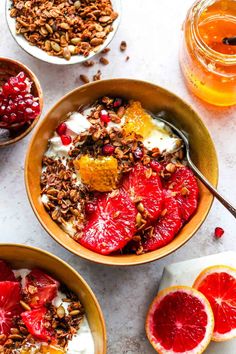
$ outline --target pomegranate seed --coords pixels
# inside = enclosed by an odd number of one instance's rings
[[[137,160],[142,158],[143,156],[143,150],[139,147],[137,147],[137,148],[133,153],[134,156],[136,160],[137,158]]]
[[[61,138],[62,144],[65,145],[69,145],[72,141],[72,140],[71,136],[67,135],[62,135],[60,136]]]
[[[10,129],[12,125],[19,122],[23,125],[27,122],[36,118],[40,111],[40,107],[34,96],[28,92],[30,89],[30,85],[28,85],[26,73],[20,72],[16,77],[10,77],[8,81],[3,85],[0,91],[0,125],[5,127],[6,129]]]
[[[85,210],[86,214],[90,214],[94,212],[95,212],[96,208],[96,205],[91,202],[87,203],[85,206]]]
[[[215,230],[215,237],[217,238],[221,238],[223,236],[224,232],[224,230],[220,227],[216,227]]]
[[[57,134],[60,136],[65,135],[67,130],[67,126],[66,123],[62,122],[64,123],[59,124],[59,125],[56,130]]]
[[[102,151],[104,155],[112,155],[114,153],[115,149],[115,148],[114,146],[110,144],[107,144],[103,146]]]
[[[105,110],[101,110],[100,114],[100,118],[102,122],[106,123],[110,122],[110,120],[109,113]]]
[[[119,108],[122,104],[122,99],[121,98],[117,98],[115,99],[113,104],[114,108]]]
[[[151,167],[153,171],[158,172],[161,170],[161,164],[158,162],[154,160],[153,159],[150,163],[150,167]]]
[[[26,79],[27,78],[25,73],[24,72],[20,72],[17,76],[17,77],[20,82],[24,82]]]

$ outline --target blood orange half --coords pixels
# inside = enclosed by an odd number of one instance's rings
[[[213,334],[212,340],[217,341],[225,341],[230,339],[236,336],[236,269],[226,266],[214,266],[206,269],[202,272],[194,282],[193,287],[197,289],[205,295],[209,301],[211,305],[214,314],[215,322],[215,326]]]
[[[214,327],[214,319],[212,310],[210,304],[204,295],[192,288],[184,286],[174,286],[164,290],[159,293],[152,303],[149,310],[146,321],[146,332],[149,340],[156,351],[160,354],[199,354],[203,352],[210,342]]]

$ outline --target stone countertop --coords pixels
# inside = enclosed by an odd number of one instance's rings
[[[108,334],[108,354],[150,354],[154,352],[145,336],[144,323],[148,306],[156,293],[164,266],[170,263],[229,250],[236,250],[235,220],[216,200],[205,222],[194,237],[178,251],[159,261],[141,266],[126,268],[113,268],[91,263],[73,255],[57,244],[42,228],[32,211],[26,195],[23,176],[25,155],[31,135],[15,145],[0,150],[0,212],[1,242],[22,243],[42,248],[57,255],[73,266],[89,283],[97,296],[105,315]],[[68,67],[56,67],[33,58],[18,47],[10,35],[4,17],[4,5],[0,6],[0,31],[1,35],[0,48],[0,56],[12,57],[21,61],[32,69],[38,77],[42,85],[45,100],[44,113],[63,95],[81,84],[78,76],[82,73],[91,76],[101,68],[103,78],[123,77],[140,79],[152,82],[171,90],[192,105],[202,118],[213,137],[218,155],[220,171],[219,188],[235,205],[236,199],[235,179],[236,175],[236,136],[235,107],[227,108],[218,108],[205,104],[190,94],[184,85],[178,62],[178,51],[180,43],[182,22],[193,0],[168,1],[164,0],[123,0],[123,11],[121,25],[110,47],[111,51],[108,55],[111,65],[104,66],[100,65],[87,69],[79,65]],[[215,226],[222,226],[225,231],[224,237],[218,241],[213,238]],[[121,40],[127,41],[128,47],[125,53],[118,51]],[[130,61],[125,61],[126,55],[130,55]]]

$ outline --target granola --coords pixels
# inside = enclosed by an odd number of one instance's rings
[[[108,36],[113,30],[112,24],[119,15],[113,9],[111,0],[76,0],[78,1],[68,0],[12,0],[12,6],[10,10],[10,15],[16,19],[16,33],[24,36],[27,41],[32,45],[36,46],[45,51],[50,55],[62,57],[69,61],[72,55],[82,55],[86,57],[92,52],[97,52]]]
[[[58,223],[72,238],[86,247],[103,254],[118,253],[134,253],[141,254],[159,247],[156,243],[156,236],[159,231],[163,232],[163,223],[167,229],[163,242],[158,241],[161,246],[170,241],[196,209],[197,205],[197,187],[195,178],[185,164],[184,154],[181,140],[173,134],[167,126],[151,117],[142,107],[139,101],[129,101],[119,98],[104,96],[90,107],[80,107],[78,112],[69,113],[67,119],[58,126],[56,132],[49,142],[49,147],[43,159],[43,168],[41,178],[42,200],[46,209],[54,221]],[[154,245],[150,245],[151,241],[155,240]]]

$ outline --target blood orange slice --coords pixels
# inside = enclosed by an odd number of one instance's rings
[[[143,248],[145,252],[152,251],[164,246],[172,241],[172,240],[181,227],[182,225],[182,221],[177,201],[167,193],[165,193],[164,200],[164,211],[163,215],[159,217],[155,223],[153,224],[154,228],[147,231],[144,236],[145,240],[143,243]]]
[[[236,269],[226,266],[214,266],[206,269],[201,273],[195,281],[193,287],[197,289],[205,295],[209,301],[211,305],[214,314],[215,320],[215,326],[212,338],[212,340],[217,341],[225,341],[230,339],[236,336]]]
[[[175,354],[179,353],[192,354],[199,354],[203,352],[210,342],[214,326],[214,319],[212,310],[210,304],[204,295],[192,288],[184,286],[174,286],[161,291],[154,300],[150,307],[146,321],[146,332],[149,340],[156,351],[160,354]]]
[[[104,193],[98,196],[96,203],[94,206],[95,211],[89,215],[88,214],[87,222],[84,229],[83,234],[79,240],[82,245],[100,254],[109,254],[112,252],[122,249],[133,237],[135,230],[135,225],[136,209],[129,196],[124,190],[117,190],[111,193]]]
[[[183,220],[186,221],[193,215],[197,208],[198,204],[198,195],[199,191],[197,182],[196,178],[193,173],[189,168],[185,167],[180,167],[172,174],[171,178],[167,181],[166,186],[174,194],[179,206]]]

